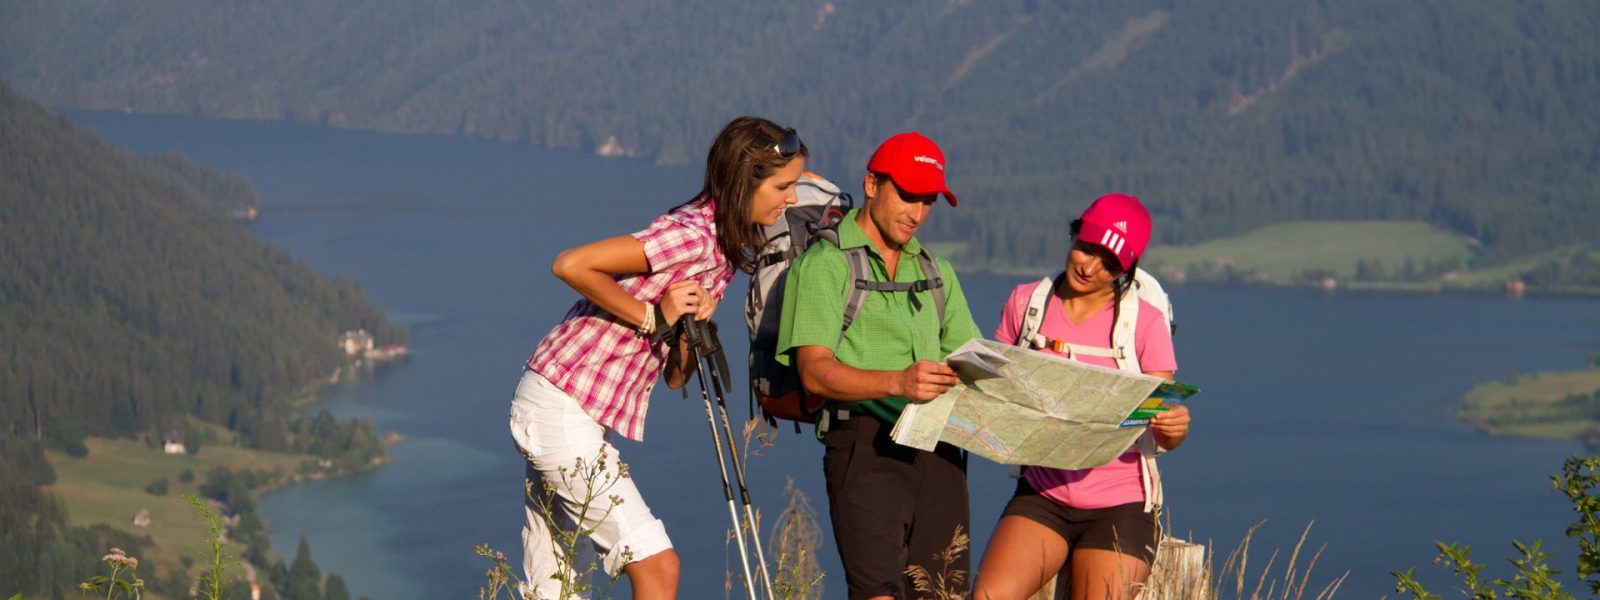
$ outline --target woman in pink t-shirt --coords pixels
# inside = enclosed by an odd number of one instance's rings
[[[594,557],[586,551],[591,545],[608,576],[628,575],[634,598],[674,598],[678,580],[678,559],[661,521],[654,517],[631,478],[625,476],[610,432],[641,442],[650,392],[664,369],[669,387],[682,387],[692,366],[686,359],[667,365],[668,347],[656,333],[670,329],[680,318],[709,319],[735,271],[747,267],[764,242],[755,225],[773,225],[793,203],[808,151],[794,130],[754,117],[739,117],[723,128],[708,152],[704,185],[695,197],[660,216],[642,231],[601,240],[563,251],[552,264],[552,273],[581,295],[561,322],[541,340],[529,359],[510,408],[510,432],[526,463],[523,596],[561,599],[579,583]],[[564,561],[564,531],[584,531],[588,542],[578,541],[579,556]],[[586,481],[583,472],[603,463],[598,481]]]
[[[1147,462],[1136,446],[1104,466],[1070,471],[1033,466],[1026,467],[985,551],[976,582],[976,598],[1021,599],[1029,597],[1059,572],[1070,576],[1071,599],[1120,599],[1135,596],[1135,587],[1147,580],[1160,533],[1156,504],[1160,481],[1145,471]],[[1086,363],[1119,368],[1111,349],[1113,330],[1122,315],[1122,306],[1151,233],[1150,213],[1132,196],[1111,193],[1096,200],[1071,227],[1072,243],[1064,272],[1053,280],[1053,289],[1030,345]],[[1177,369],[1169,328],[1161,310],[1139,299],[1133,349],[1140,372],[1169,380]],[[1168,451],[1184,443],[1191,418],[1185,406],[1174,406],[1152,418],[1149,429],[1155,445]],[[1030,298],[1040,282],[1019,285],[1006,304],[994,339],[1004,343],[1018,344]]]

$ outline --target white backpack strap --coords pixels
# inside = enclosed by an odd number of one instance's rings
[[[1026,306],[1016,342],[1016,346],[1038,349],[1043,348],[1046,342],[1045,338],[1038,333],[1053,290],[1054,278],[1044,278],[1039,281],[1031,292],[1029,300]],[[1009,465],[1007,472],[1010,478],[1017,479],[1023,476],[1023,465]]]
[[[1055,278],[1045,278],[1040,280],[1031,293],[1023,318],[1016,345],[1036,349],[1041,349],[1045,347],[1047,340],[1039,332],[1049,302],[1053,294]]]
[[[1034,336],[1041,342],[1036,349],[1049,349],[1070,359],[1081,355],[1117,359],[1120,354],[1116,349],[1110,348],[1067,343],[1060,340],[1053,340],[1041,335]]]
[[[1163,503],[1164,497],[1161,479],[1155,458],[1158,451],[1153,434],[1147,430],[1138,439],[1137,444],[1139,448],[1141,467],[1141,487],[1144,497],[1143,511],[1150,513],[1158,512]]]
[[[1134,290],[1140,298],[1152,306],[1156,307],[1164,317],[1169,327],[1169,331],[1175,333],[1177,326],[1172,304],[1170,298],[1154,275],[1143,269],[1138,269],[1134,280],[1135,286]]]
[[[1123,371],[1133,373],[1142,373],[1137,356],[1136,338],[1140,307],[1140,295],[1137,288],[1140,284],[1137,278],[1130,283],[1131,288],[1125,291],[1118,309],[1117,322],[1113,324],[1112,341],[1113,357],[1116,361],[1118,368]]]

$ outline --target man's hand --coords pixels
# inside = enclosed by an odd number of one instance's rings
[[[909,401],[915,403],[925,403],[932,400],[960,382],[956,372],[944,363],[922,360],[914,363],[899,373],[897,379],[897,395],[905,397]]]

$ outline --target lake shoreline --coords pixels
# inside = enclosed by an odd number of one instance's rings
[[[1190,286],[1222,288],[1235,286],[1260,289],[1296,289],[1319,290],[1332,294],[1343,292],[1355,292],[1406,295],[1495,296],[1541,298],[1600,298],[1600,286],[1526,286],[1521,293],[1509,293],[1504,286],[1483,285],[1479,286],[1450,285],[1440,282],[1424,282],[1416,283],[1381,281],[1360,281],[1338,280],[1331,286],[1323,282],[1239,278],[1235,279],[1174,277],[1169,273],[1156,272],[1157,279],[1169,293]],[[1061,267],[1019,268],[996,269],[966,266],[954,261],[953,265],[958,274],[976,274],[997,277],[1015,277],[1033,281],[1059,272]]]

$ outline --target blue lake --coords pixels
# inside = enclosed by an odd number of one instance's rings
[[[504,416],[524,358],[575,297],[548,272],[551,258],[565,247],[642,228],[653,216],[691,196],[699,184],[700,170],[488,141],[337,130],[277,123],[216,121],[172,116],[73,112],[72,120],[142,154],[176,150],[203,164],[244,173],[263,194],[263,215],[249,230],[324,272],[357,280],[372,301],[412,328],[412,359],[364,381],[328,388],[316,406],[402,434],[407,441],[390,449],[391,462],[369,474],[275,490],[261,503],[277,549],[289,552],[304,535],[319,565],[344,576],[355,594],[396,600],[474,597],[486,565],[471,552],[481,542],[519,556],[521,463],[509,440]],[[1571,506],[1550,490],[1549,476],[1582,447],[1573,443],[1486,437],[1454,419],[1455,403],[1472,382],[1543,370],[1577,368],[1600,344],[1600,302],[1584,299],[1448,295],[1327,294],[1310,290],[1172,286],[1180,330],[1175,339],[1182,378],[1204,389],[1191,403],[1196,423],[1189,443],[1163,459],[1172,531],[1212,545],[1224,558],[1253,523],[1267,521],[1250,548],[1251,580],[1275,549],[1278,573],[1302,530],[1314,521],[1307,551],[1326,546],[1310,580],[1315,588],[1348,571],[1340,597],[1367,598],[1393,592],[1391,570],[1417,566],[1439,590],[1448,579],[1430,561],[1436,540],[1468,542],[1496,576],[1513,540],[1543,538],[1569,573],[1576,550],[1563,536]],[[701,404],[661,387],[653,398],[644,444],[618,444],[647,500],[668,526],[683,560],[683,598],[721,597],[732,550],[723,542],[727,516]],[[783,428],[778,443],[751,460],[750,492],[769,514],[782,507],[785,481],[792,478],[827,522],[818,442]],[[979,553],[1013,485],[999,466],[974,458],[970,474],[975,551]],[[1003,298],[1020,279],[968,274],[961,278],[980,325],[992,332]],[[731,357],[743,356],[741,277],[717,313]],[[820,550],[829,598],[844,596],[830,537]],[[983,209],[982,198],[964,198],[961,208],[940,207],[931,218],[948,219]],[[736,417],[747,413],[742,395],[730,399]],[[838,181],[859,181],[860,173],[840,173]]]

